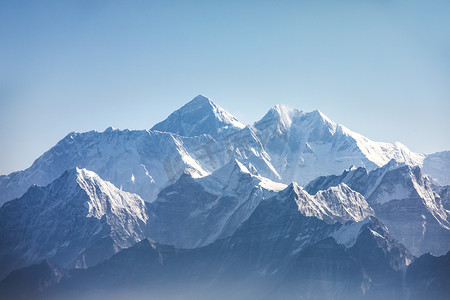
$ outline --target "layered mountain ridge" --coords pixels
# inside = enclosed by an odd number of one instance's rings
[[[149,297],[180,297],[187,299],[210,297],[244,299],[249,297],[295,299],[302,295],[309,299],[328,297],[339,299],[354,297],[361,299],[373,299],[377,297],[402,296],[402,273],[413,258],[404,247],[390,237],[387,229],[374,218],[369,217],[360,223],[329,224],[314,217],[307,217],[296,212],[295,201],[288,201],[283,205],[275,205],[280,200],[274,199],[262,203],[236,233],[229,237],[200,248],[192,249],[180,249],[159,244],[146,238],[134,246],[120,252],[104,262],[85,270],[72,272],[70,277],[62,280],[44,291],[45,299],[79,299],[87,296],[100,298],[130,295],[138,299]],[[346,236],[354,241],[350,244],[341,244],[332,236],[338,232],[347,232]]]
[[[163,121],[153,126],[152,130],[175,133],[182,136],[187,136],[191,137],[205,134],[209,134],[213,137],[229,134],[237,130],[244,128],[245,126],[229,113],[206,97],[202,95],[199,95],[181,108],[170,115]]]
[[[208,176],[200,178],[194,178],[188,174],[182,175],[178,181],[162,190],[155,201],[148,205],[150,213],[149,236],[160,243],[173,245],[180,248],[192,248],[203,246],[216,240],[231,235],[251,214],[260,202],[273,196],[286,187],[286,185],[273,182],[260,176],[251,174],[247,168],[237,161],[233,161]]]
[[[296,207],[294,211],[306,217],[315,217],[329,224],[350,221],[361,221],[374,213],[360,193],[352,190],[344,184],[320,192],[313,196],[294,183],[288,186],[271,181],[258,175],[251,174],[249,170],[237,161],[233,161],[205,178],[195,178],[186,172],[176,182],[163,189],[153,203],[146,203],[137,195],[122,191],[111,183],[104,181],[94,172],[77,168],[66,171],[61,177],[44,187],[33,186],[20,198],[8,202],[0,208],[0,234],[3,238],[0,249],[0,263],[5,274],[10,270],[46,259],[66,267],[85,268],[107,258],[121,249],[128,248],[141,239],[149,237],[161,244],[173,245],[179,248],[197,248],[230,236],[251,216],[256,208],[263,202],[273,198],[280,202],[288,202]]]
[[[175,181],[186,171],[197,177],[202,177],[207,175],[236,159],[262,176],[286,184],[293,182],[304,185],[319,176],[338,174],[350,166],[363,166],[370,170],[383,165],[392,159],[414,165],[426,165],[429,173],[447,173],[435,163],[428,163],[427,156],[414,153],[399,143],[382,143],[374,142],[330,120],[322,113],[318,111],[307,113],[279,105],[273,108],[259,121],[252,125],[244,126],[227,112],[203,96],[198,96],[150,130],[118,130],[109,128],[103,132],[70,133],[55,146],[41,156],[26,170],[0,176],[0,204],[21,196],[32,184],[47,185],[62,174],[65,170],[77,167],[86,168],[95,172],[104,179],[129,192],[136,193],[147,202],[153,202],[162,188]],[[439,179],[445,179],[447,175],[441,175]]]
[[[85,267],[93,265],[109,257],[121,249],[129,247],[144,238],[148,217],[144,201],[139,196],[122,191],[110,183],[104,181],[95,173],[87,170],[75,168],[67,171],[59,178],[45,187],[33,186],[20,198],[8,202],[0,208],[0,234],[1,238],[0,253],[1,277],[14,268],[47,259],[66,267]]]
[[[345,183],[352,189],[361,193],[374,210],[377,217],[389,227],[393,236],[404,243],[413,254],[418,255],[429,252],[439,255],[445,254],[450,249],[450,214],[443,204],[440,195],[433,190],[431,180],[424,174],[419,166],[414,167],[391,160],[387,165],[369,172],[363,167],[346,170],[340,175],[322,176],[309,183],[305,188],[309,193],[313,194],[322,190]]]
[[[448,179],[446,152],[429,155],[413,153],[402,144],[374,142],[332,121],[320,111],[305,112],[279,105],[274,107],[259,121],[246,126],[201,94],[149,130],[120,130],[109,128],[103,132],[71,133],[36,160],[30,168],[0,177],[0,279],[10,271],[46,260],[36,270],[44,270],[43,280],[52,285],[38,291],[40,296],[77,297],[77,290],[82,288],[99,297],[111,294],[109,289],[116,285],[118,290],[132,286],[144,291],[143,296],[163,297],[177,284],[190,295],[182,298],[195,298],[198,287],[206,298],[218,297],[216,289],[226,291],[226,281],[233,287],[235,298],[263,298],[406,299],[403,273],[415,257],[427,252],[444,255],[450,248],[449,188],[440,184]],[[157,292],[159,282],[168,289]],[[16,274],[28,274],[32,269],[26,269]],[[67,272],[54,265],[76,270]],[[39,277],[32,277],[33,286]]]

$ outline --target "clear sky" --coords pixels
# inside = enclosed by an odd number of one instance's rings
[[[376,141],[400,141],[414,151],[427,153],[450,149],[450,0],[407,0],[215,1],[0,1],[0,175],[29,167],[33,161],[71,131],[103,130],[108,127],[139,129],[149,128],[199,93],[207,96],[229,111],[244,123],[251,123],[261,118],[270,107],[280,103],[307,111],[319,109],[333,120]]]

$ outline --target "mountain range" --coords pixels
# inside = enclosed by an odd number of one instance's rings
[[[277,105],[255,124],[245,126],[229,113],[201,94],[149,130],[120,130],[109,128],[102,132],[70,133],[35,161],[30,168],[0,177],[0,278],[1,299],[55,298],[94,299],[131,294],[137,297],[216,298],[355,299],[415,299],[420,293],[411,282],[425,284],[431,280],[420,276],[417,270],[426,269],[432,273],[434,260],[421,254],[445,255],[450,249],[450,167],[450,151],[427,155],[413,152],[400,143],[375,142],[332,121],[320,111],[306,112]],[[21,278],[30,286],[26,292],[13,288]],[[434,272],[433,282],[445,282],[445,272]],[[428,291],[438,297],[449,295],[439,287]]]
[[[102,132],[70,133],[53,147],[36,160],[28,169],[0,176],[0,204],[21,196],[34,184],[47,185],[67,170],[75,167],[84,168],[95,172],[101,177],[126,191],[139,194],[145,201],[152,202],[162,188],[175,181],[186,171],[197,177],[206,176],[231,161],[235,159],[264,177],[287,184],[294,181],[302,186],[319,176],[337,174],[351,166],[363,166],[369,170],[382,166],[392,159],[412,165],[424,166],[427,173],[441,184],[450,184],[448,180],[449,171],[446,167],[450,160],[450,156],[446,152],[427,155],[412,152],[401,143],[386,143],[374,142],[330,120],[320,110],[307,113],[278,105],[271,109],[260,121],[245,127],[227,112],[203,96],[198,96],[190,102],[172,114],[164,121],[156,125],[150,130],[120,130],[109,128]]]

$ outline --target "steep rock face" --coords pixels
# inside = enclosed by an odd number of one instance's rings
[[[341,226],[326,239],[308,246],[295,258],[286,277],[275,291],[276,297],[294,299],[403,299],[402,272],[413,258],[403,245],[392,239],[384,226],[376,218],[368,218],[362,222],[355,223],[351,222]]]
[[[236,159],[207,177],[195,178],[188,174],[182,175],[177,182],[163,189],[156,201],[147,205],[136,195],[121,191],[110,183],[104,181],[93,172],[82,169],[76,169],[65,172],[61,177],[46,187],[32,187],[22,198],[8,202],[0,210],[0,233],[5,236],[2,251],[2,260],[6,270],[44,259],[49,259],[67,267],[85,267],[103,260],[118,250],[132,245],[137,241],[148,236],[159,242],[185,248],[192,248],[202,246],[233,234],[239,226],[245,222],[261,202],[275,196],[296,205],[296,210],[307,216],[315,216],[329,223],[351,220],[359,221],[374,213],[362,196],[343,184],[311,196],[294,183],[289,187],[254,174]]]
[[[342,175],[336,175],[320,176],[316,178],[307,184],[305,188],[310,194],[314,194],[321,190],[327,189],[327,188],[339,185],[340,183],[344,183],[354,190],[359,192],[365,195],[368,188],[367,183],[370,182],[370,185],[376,184],[376,180],[379,176],[371,176],[369,181],[369,171],[363,167],[358,167],[352,166],[348,169],[343,171]],[[371,172],[371,174],[379,174],[381,168],[380,168]],[[383,169],[387,167],[391,162],[387,165],[383,166]]]
[[[247,168],[237,161],[233,161],[210,175],[202,178],[194,179],[189,174],[182,175],[178,181],[162,190],[158,197],[149,207],[150,220],[148,225],[150,237],[159,243],[173,245],[180,248],[191,248],[203,246],[216,240],[230,235],[248,218],[259,203],[272,196],[278,191],[284,189],[285,185],[273,182],[265,178],[251,174]]]
[[[0,204],[20,196],[33,184],[42,185],[48,184],[60,176],[65,170],[77,167],[86,168],[95,172],[101,177],[126,191],[139,194],[147,203],[155,200],[159,191],[168,185],[175,182],[186,171],[194,177],[201,177],[206,176],[230,162],[237,159],[247,166],[251,167],[253,173],[258,173],[272,179],[281,180],[274,167],[270,163],[270,157],[266,154],[251,128],[244,128],[235,135],[229,135],[217,140],[208,135],[203,135],[195,137],[182,137],[173,133],[145,130],[118,130],[110,128],[102,132],[71,133],[34,162],[30,168],[8,175],[0,176]]]
[[[71,133],[52,148],[35,161],[31,167],[23,171],[16,172],[6,176],[0,176],[0,203],[19,197],[33,184],[46,185],[60,176],[65,171],[76,167],[89,169],[95,172],[104,179],[129,192],[138,193],[145,201],[151,201],[155,199],[159,190],[169,182],[177,180],[180,175],[187,171],[196,176],[203,176],[208,174],[188,152],[185,148],[194,147],[207,141],[208,137],[188,138],[179,137],[174,134],[143,130],[117,130],[110,128],[102,132],[92,131],[84,133]]]
[[[448,184],[447,186],[441,187],[438,190],[439,195],[441,198],[442,203],[444,207],[447,211],[450,211],[450,187]]]
[[[70,267],[89,267],[144,239],[141,243],[86,271],[75,271],[73,280],[63,280],[73,292],[84,285],[90,290],[95,283],[103,294],[111,287],[121,289],[131,286],[146,289],[168,282],[179,284],[193,297],[200,286],[206,298],[213,298],[219,288],[229,297],[255,298],[264,296],[345,299],[352,297],[371,299],[402,297],[400,273],[412,259],[408,251],[390,236],[400,239],[417,255],[424,252],[445,253],[450,247],[449,213],[446,209],[449,189],[434,186],[420,168],[409,166],[422,163],[424,156],[410,152],[404,145],[373,142],[331,121],[319,111],[307,113],[276,105],[261,121],[246,127],[208,99],[197,97],[151,130],[132,131],[108,129],[104,132],[72,133],[43,155],[27,170],[0,177],[0,203],[27,192],[20,198],[5,203],[0,209],[0,278],[12,269],[45,259]],[[356,165],[339,176],[318,177],[304,189],[294,182],[288,186],[274,181],[289,183],[293,180],[302,183],[317,175],[338,173],[351,164]],[[429,157],[427,170],[440,172],[444,154]],[[106,182],[94,173],[77,167],[89,167],[112,183]],[[374,213],[388,226],[389,230],[373,217]],[[151,294],[162,299],[167,290],[162,289],[162,294]],[[233,288],[231,293],[225,283],[230,282]],[[44,187],[30,186],[36,184],[50,184]],[[392,159],[385,167],[376,167]]]
[[[449,214],[442,204],[441,197],[433,191],[429,178],[422,173],[420,167],[413,167],[392,161],[381,168],[368,172],[362,168],[348,170],[339,176],[326,176],[317,178],[305,187],[307,191],[314,193],[322,189],[341,183],[345,183],[355,190],[363,194],[367,201],[374,210],[376,215],[390,230],[392,235],[407,246],[413,254],[418,255],[427,252],[438,254],[446,253],[450,247],[450,231]]]
[[[408,268],[406,274],[406,285],[408,289],[409,299],[413,300],[426,299],[432,299],[441,300],[448,299],[450,294],[450,251],[447,254],[439,257],[435,257],[428,253],[423,255],[414,261]]]
[[[390,235],[388,229],[377,219],[371,219],[372,223],[368,226],[362,228],[353,245],[348,251],[349,255],[356,260],[360,262],[366,274],[369,274],[370,280],[370,288],[365,291],[365,296],[369,299],[404,299],[403,280],[403,276],[404,272],[413,259],[413,257],[407,249]]]
[[[335,221],[344,222],[350,220],[357,221],[361,221],[368,216],[376,214],[361,194],[350,189],[345,183],[342,183],[337,186],[321,191],[312,196],[320,201],[320,202],[325,203],[333,217]]]
[[[374,243],[370,246],[384,249],[387,259],[398,261],[394,270],[398,271],[409,263],[412,258],[408,250],[393,240],[386,229],[373,217],[368,217],[359,222],[348,221],[344,224],[337,222],[331,223],[306,215],[299,209],[296,194],[290,186],[278,195],[260,203],[246,222],[230,237],[216,242],[204,248],[210,252],[221,256],[214,261],[213,268],[222,276],[227,279],[252,283],[254,279],[248,279],[248,271],[259,283],[267,281],[272,284],[291,283],[295,286],[299,283],[294,278],[301,279],[297,274],[304,271],[294,267],[297,260],[301,259],[307,249],[328,239],[335,241],[331,243],[336,250],[343,249],[346,253],[354,245],[365,229],[371,229],[368,234],[385,237],[385,243]],[[319,273],[325,274],[330,267],[327,263],[317,261],[324,267]],[[361,272],[356,280],[362,282],[366,280]],[[278,291],[273,284],[270,293]],[[355,289],[364,294],[359,284]],[[318,281],[325,280],[324,278],[311,278]],[[338,265],[342,262],[334,262]],[[327,289],[327,293],[333,292]],[[341,273],[336,276],[344,275]]]
[[[368,288],[370,280],[368,276],[364,274],[364,270],[359,262],[353,259],[347,252],[345,247],[337,244],[332,238],[327,238],[306,248],[294,261],[291,269],[285,279],[281,284],[273,293],[271,298],[282,299],[364,299],[364,292]]]
[[[311,196],[295,183],[291,184],[288,188],[283,184],[273,182],[265,178],[250,173],[249,169],[237,160],[226,165],[208,176],[196,179],[185,173],[177,182],[162,190],[157,199],[152,203],[148,205],[150,220],[148,224],[148,231],[149,237],[161,244],[173,245],[179,248],[193,248],[203,246],[216,240],[232,235],[241,224],[246,221],[260,203],[271,197],[276,196],[282,199],[288,199],[296,203],[298,211],[306,216],[314,216],[329,223],[350,221],[361,221],[366,217],[374,214],[362,195],[352,190],[344,184],[334,187]]]
[[[319,192],[314,195],[309,194],[299,186],[293,182],[289,187],[280,197],[292,197],[294,198],[300,212],[306,216],[314,216],[327,222],[344,222],[350,220],[357,221],[361,221],[366,217],[370,215],[374,215],[374,213],[362,195],[354,191],[344,184],[340,184],[335,187],[331,187],[325,190]]]
[[[182,136],[189,136],[189,137],[208,134],[215,138],[219,136],[230,134],[237,130],[244,128],[244,125],[238,121],[235,117],[219,106],[214,103],[209,99],[201,95],[199,95],[182,107],[174,112],[165,120],[153,126],[152,130],[175,133]]]
[[[47,261],[43,261],[43,262],[12,272],[6,278],[0,282],[0,299],[22,300],[38,298],[40,293],[64,280],[69,278],[69,272],[63,268],[51,263]]]
[[[374,142],[328,119],[325,115],[318,111],[307,113],[278,106],[270,110],[262,120],[245,127],[225,111],[203,96],[199,96],[175,112],[164,121],[154,126],[153,130],[116,130],[109,128],[103,132],[70,133],[56,145],[36,160],[30,168],[7,175],[0,176],[0,204],[21,196],[32,184],[43,185],[48,184],[60,176],[65,170],[77,167],[89,169],[126,191],[139,194],[146,202],[152,202],[163,188],[177,180],[184,172],[188,172],[194,177],[204,177],[236,159],[256,173],[272,180],[285,183],[296,182],[303,185],[320,175],[338,174],[350,165],[365,166],[370,170],[385,163],[391,158],[411,164],[421,164],[425,155],[413,153],[401,144],[394,144]]]
[[[139,196],[121,191],[109,182],[105,182],[93,172],[78,168],[67,171],[59,178],[47,186],[43,187],[34,186],[22,197],[8,202],[0,208],[0,234],[2,242],[0,249],[0,258],[3,276],[14,267],[31,263],[46,259],[67,267],[84,267],[92,265],[112,255],[121,249],[132,245],[144,237],[146,223],[148,219],[145,208],[145,204]],[[16,260],[10,260],[13,254]]]
[[[441,152],[434,153],[426,156],[423,163],[423,171],[428,175],[430,175],[433,179],[437,180],[438,183],[442,185],[450,185],[450,151],[443,151]]]
[[[428,178],[424,176],[419,167],[412,168],[408,166],[405,166],[386,172],[378,185],[367,199],[376,212],[376,214],[391,231],[394,236],[408,247],[413,254],[418,255],[429,252],[436,254],[442,254],[447,252],[450,247],[450,226],[448,213],[443,206],[440,197],[432,191]]]
[[[398,143],[393,144],[374,142],[330,120],[318,110],[307,113],[301,111],[289,109],[284,106],[277,105],[273,108],[259,121],[255,123],[262,144],[271,157],[271,162],[277,170],[284,182],[294,181],[302,185],[321,175],[339,173],[350,165],[365,166],[370,170],[383,165],[392,159],[414,165],[419,164],[423,161],[423,155],[413,153],[404,146]]]
[[[71,296],[76,299],[86,295],[103,297],[132,294],[136,298],[163,297],[191,299],[206,298],[230,298],[237,299],[282,297],[286,299],[318,299],[328,296],[338,299],[348,299],[351,295],[364,299],[373,299],[371,295],[388,297],[402,290],[400,286],[393,289],[393,283],[412,258],[408,251],[392,239],[387,231],[375,218],[369,217],[358,223],[351,222],[329,224],[315,217],[308,217],[299,212],[295,199],[273,197],[260,203],[251,215],[232,236],[195,249],[180,249],[160,245],[149,240],[144,240],[133,247],[123,250],[108,260],[86,270],[77,271],[73,276],[47,293],[47,298],[58,298]],[[365,252],[375,253],[370,262],[361,261],[368,258]],[[386,272],[384,278],[380,272]]]

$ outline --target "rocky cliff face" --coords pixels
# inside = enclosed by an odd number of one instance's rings
[[[246,126],[208,99],[200,95],[149,130],[117,130],[110,128],[102,132],[71,133],[38,159],[28,169],[0,177],[0,255],[0,278],[6,276],[9,271],[47,259],[36,269],[45,271],[30,275],[30,288],[26,295],[60,298],[150,297],[215,298],[224,295],[228,298],[397,299],[421,294],[412,285],[422,286],[432,281],[441,286],[444,273],[431,273],[438,270],[432,259],[428,270],[431,277],[416,278],[406,285],[402,274],[413,258],[409,251],[416,255],[429,251],[436,254],[446,253],[450,247],[450,225],[448,205],[448,186],[438,185],[445,178],[446,152],[428,156],[411,152],[404,145],[374,142],[332,121],[319,111],[306,112],[275,106],[259,122]],[[19,273],[28,276],[34,268],[11,274],[5,282],[12,287]],[[420,165],[430,174],[441,174],[436,180],[424,174]],[[426,295],[432,295],[432,289],[425,285]],[[54,263],[73,270],[66,272]],[[305,187],[301,185],[320,175]],[[42,278],[43,288],[35,286]]]
[[[413,167],[392,161],[387,165],[369,172],[363,168],[353,169],[346,171],[339,176],[328,176],[320,177],[308,184],[305,188],[309,192],[314,193],[322,189],[342,183],[346,184],[363,195],[374,210],[376,215],[389,229],[392,235],[400,241],[417,256],[427,252],[438,254],[446,253],[450,247],[450,230],[449,215],[442,202],[440,195],[433,190],[431,182],[428,177],[424,175],[419,167]],[[443,196],[446,189],[442,189]]]
[[[146,213],[144,202],[139,196],[121,191],[109,182],[105,182],[93,172],[83,169],[74,169],[65,172],[62,176],[46,187],[33,187],[21,198],[8,202],[0,208],[0,234],[2,242],[0,247],[2,271],[2,277],[13,268],[47,259],[67,267],[84,267],[92,265],[107,258],[123,248],[130,247],[143,238],[148,217]]]
[[[447,254],[439,257],[432,256],[431,254],[424,254],[413,262],[408,269],[406,273],[406,283],[408,296],[408,299],[414,300],[423,299],[436,299],[441,300],[448,299],[450,292],[450,251]]]
[[[246,166],[252,166],[253,171],[266,178],[287,184],[294,182],[303,185],[321,175],[338,174],[350,166],[365,166],[370,170],[383,165],[392,159],[412,165],[422,165],[425,155],[410,152],[404,145],[374,142],[332,121],[319,111],[305,112],[290,109],[279,105],[270,110],[261,120],[252,125],[245,127],[231,115],[207,98],[200,95],[149,130],[118,130],[109,128],[103,132],[70,133],[53,147],[36,160],[30,168],[7,175],[0,176],[0,204],[21,196],[34,184],[47,185],[60,176],[64,171],[77,167],[94,171],[102,178],[129,192],[136,193],[146,201],[152,202],[162,188],[175,181],[186,171],[196,177],[206,176],[230,162],[236,159]],[[434,163],[430,170],[437,170]],[[440,173],[446,173],[445,169],[440,168]]]
[[[71,278],[45,292],[46,298],[70,297],[77,298],[86,296],[107,297],[114,295],[132,295],[136,297],[181,297],[186,299],[214,297],[222,298],[229,297],[236,299],[282,297],[288,299],[322,299],[327,296],[337,299],[386,297],[393,298],[401,293],[401,273],[413,258],[403,246],[391,238],[385,227],[373,217],[368,217],[364,221],[330,224],[315,217],[308,217],[299,212],[295,199],[274,197],[260,203],[249,218],[232,236],[197,249],[179,249],[169,246],[164,246],[147,239],[130,248],[124,250],[99,265],[73,273]]]

